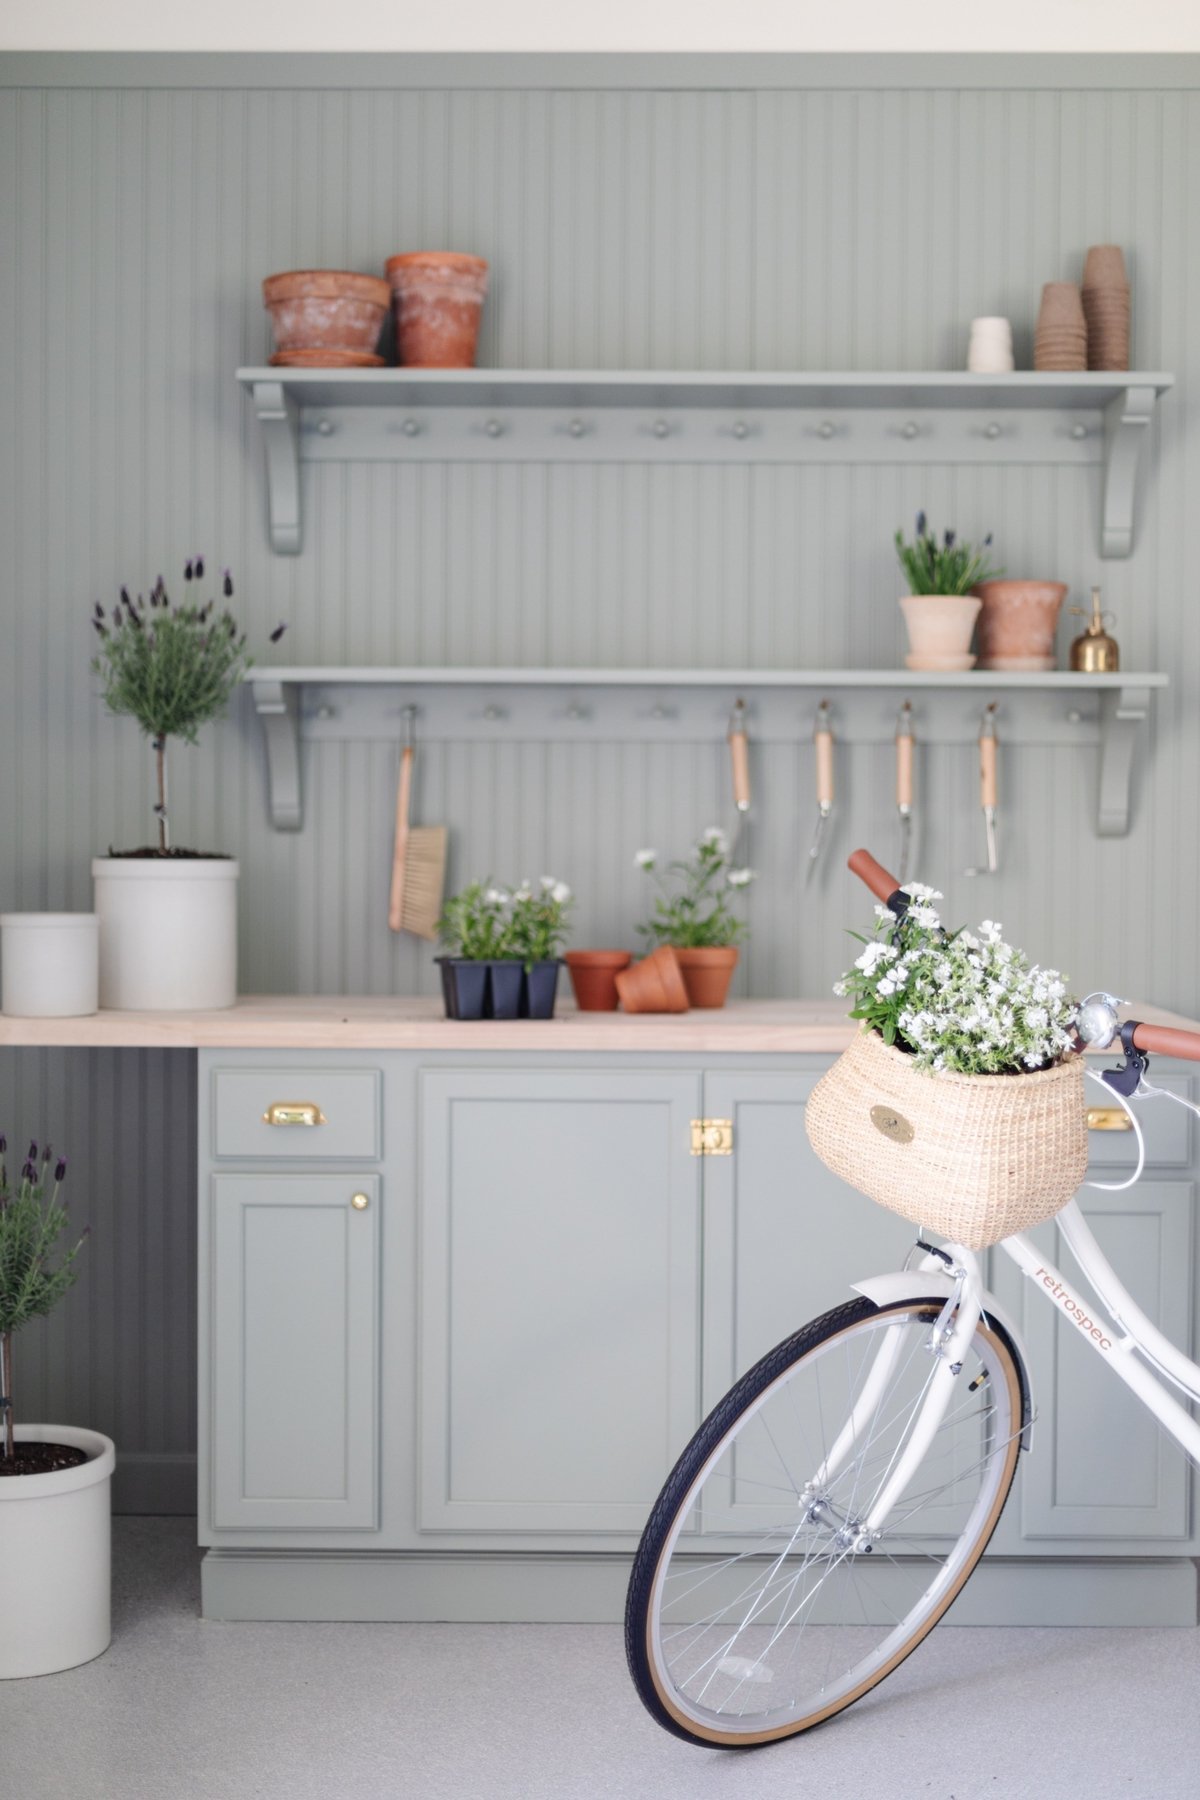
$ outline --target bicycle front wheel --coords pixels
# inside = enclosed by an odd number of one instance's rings
[[[976,1329],[940,1428],[876,1536],[864,1531],[874,1498],[898,1463],[938,1362],[929,1347],[942,1302],[934,1297],[880,1309],[864,1297],[817,1318],[754,1365],[704,1422],[669,1477],[644,1533],[633,1567],[626,1610],[626,1645],[633,1679],[647,1708],[662,1726],[695,1743],[749,1746],[799,1733],[844,1709],[877,1685],[908,1656],[953,1603],[992,1535],[1013,1481],[1024,1420],[1024,1374],[1007,1334],[985,1315]]]

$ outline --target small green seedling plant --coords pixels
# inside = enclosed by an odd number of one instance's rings
[[[647,847],[636,852],[634,863],[652,879],[658,890],[651,918],[636,928],[654,946],[665,944],[680,948],[721,948],[736,945],[747,934],[748,924],[733,911],[733,901],[756,878],[753,869],[732,866],[726,832],[715,826],[705,830],[689,857],[669,862],[660,873],[658,851]]]
[[[448,954],[470,961],[520,960],[527,972],[536,964],[557,959],[569,933],[569,914],[574,900],[571,888],[554,876],[544,875],[536,885],[527,879],[513,889],[488,881],[475,881],[446,901],[438,926],[440,938]]]
[[[66,1173],[66,1158],[55,1159],[49,1145],[40,1152],[36,1141],[31,1143],[17,1185],[11,1185],[4,1159],[7,1141],[0,1135],[0,1411],[3,1417],[0,1451],[4,1458],[14,1457],[14,1407],[13,1344],[15,1334],[33,1319],[48,1315],[77,1278],[75,1264],[87,1231],[68,1249],[60,1245],[69,1228],[69,1215],[59,1196]]]

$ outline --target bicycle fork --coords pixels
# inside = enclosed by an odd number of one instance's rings
[[[902,1431],[900,1442],[871,1501],[858,1520],[844,1522],[842,1534],[845,1550],[870,1553],[892,1511],[927,1453],[947,1413],[971,1342],[983,1310],[983,1289],[977,1257],[960,1246],[955,1246],[954,1286],[931,1325],[926,1347],[931,1366]],[[905,1332],[899,1324],[888,1327],[847,1419],[829,1453],[803,1490],[802,1497],[812,1500],[814,1521],[828,1504],[823,1495],[849,1461],[862,1434],[874,1425],[896,1369]],[[944,1267],[941,1259],[928,1255],[919,1266],[921,1271],[934,1272]]]

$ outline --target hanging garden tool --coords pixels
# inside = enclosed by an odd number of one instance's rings
[[[732,712],[727,737],[730,752],[733,792],[736,814],[735,827],[729,853],[732,867],[748,867],[749,829],[749,815],[751,800],[748,743],[745,721],[745,703],[738,697]]]
[[[817,816],[812,841],[809,849],[806,876],[806,885],[811,881],[817,865],[828,820],[832,811],[834,799],[834,782],[833,735],[828,701],[823,700],[818,708],[814,730],[816,777]]]
[[[911,847],[914,788],[914,738],[912,728],[912,705],[906,698],[899,712],[896,733],[896,801],[900,827],[900,846],[898,868],[898,882],[902,887],[908,875]]]
[[[997,793],[997,742],[995,726],[996,703],[992,702],[986,707],[982,718],[979,738],[980,804],[984,821],[986,841],[986,866],[968,868],[963,872],[968,876],[995,874],[998,868],[996,828]]]
[[[413,771],[416,706],[408,705],[404,708],[405,740],[401,753],[395,824],[394,852],[389,903],[388,924],[393,931],[405,930],[427,939],[435,939],[442,903],[448,832],[444,826],[412,826],[409,821]]]

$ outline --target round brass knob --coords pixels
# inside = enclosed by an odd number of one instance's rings
[[[369,1204],[369,1195],[364,1192],[355,1192],[351,1198],[351,1206],[356,1210],[361,1211],[366,1209]]]

